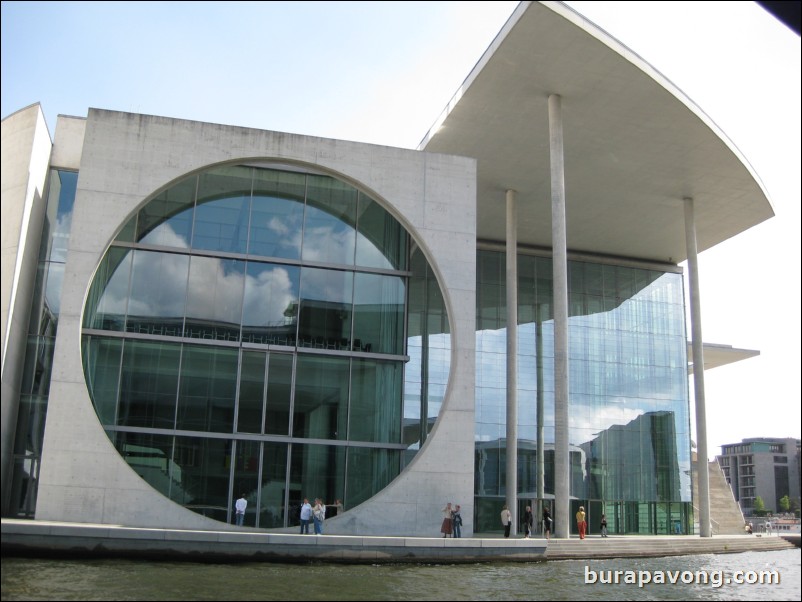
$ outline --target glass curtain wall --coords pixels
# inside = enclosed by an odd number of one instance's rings
[[[10,496],[6,515],[17,518],[34,518],[40,465],[54,348],[60,310],[60,298],[77,186],[78,173],[52,169],[49,174],[45,199],[46,206],[40,244],[39,259],[28,331],[28,339],[14,441]]]
[[[420,250],[414,249],[410,261],[412,275],[409,281],[407,320],[407,353],[410,358],[405,371],[402,441],[408,446],[403,457],[404,465],[412,460],[432,430],[443,402],[448,381],[450,365],[450,332],[444,300],[433,271]]]
[[[256,528],[296,525],[302,498],[324,498],[333,514],[338,500],[346,510],[370,498],[394,479],[425,436],[423,425],[437,413],[428,409],[427,399],[441,400],[449,369],[450,345],[442,295],[429,265],[418,249],[411,253],[410,236],[383,206],[352,186],[323,174],[263,167],[235,165],[214,168],[186,179],[159,194],[126,223],[102,260],[88,294],[83,323],[83,363],[88,387],[100,420],[121,455],[151,485],[167,497],[199,513],[221,521],[231,521],[234,501],[244,494],[248,502],[245,524]],[[405,399],[417,398],[417,410],[409,412]]]
[[[584,505],[591,514],[588,522],[593,531],[602,511],[606,513],[610,533],[674,533],[678,527],[683,534],[692,531],[690,433],[682,274],[596,263],[569,261],[569,453],[572,505]],[[552,281],[551,258],[519,254],[518,379],[518,495],[521,504],[538,503],[537,473],[543,470],[545,489],[541,503],[550,505],[554,495],[554,414]],[[506,494],[506,296],[504,252],[481,250],[477,258],[476,497],[476,528],[480,531],[498,531],[498,512]],[[543,447],[543,467],[537,466],[537,447]],[[542,430],[538,428],[538,402],[543,412]]]

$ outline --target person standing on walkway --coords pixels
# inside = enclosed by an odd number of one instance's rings
[[[452,503],[448,502],[446,506],[442,510],[443,516],[443,520],[441,524],[441,532],[444,538],[452,534],[453,516]]]
[[[314,526],[314,531],[315,535],[323,535],[323,522],[325,519],[325,505],[320,498],[315,498],[315,505],[312,511],[312,515]]]
[[[461,538],[461,533],[462,519],[460,511],[461,505],[456,505],[452,515],[453,537],[456,538]]]
[[[577,525],[580,539],[584,539],[586,534],[586,530],[587,524],[585,519],[586,517],[585,511],[583,506],[580,506],[576,516]]]
[[[552,519],[550,515],[550,511],[548,507],[544,505],[542,514],[543,532],[547,540],[550,540],[551,527]]]
[[[607,537],[608,533],[606,515],[602,513],[600,523],[600,527],[601,537]]]
[[[501,521],[504,528],[504,537],[507,538],[510,536],[511,528],[512,517],[511,513],[506,504],[505,504],[500,514]]]
[[[245,514],[245,511],[247,507],[247,502],[244,492],[235,504],[235,517],[237,526],[243,526]]]
[[[300,510],[300,534],[309,534],[309,523],[312,513],[312,508],[308,500],[308,498],[304,498],[304,500]]]
[[[525,512],[523,518],[523,526],[524,538],[530,538],[533,526],[533,516],[531,506],[526,506]]]

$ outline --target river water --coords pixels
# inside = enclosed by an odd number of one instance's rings
[[[2,561],[2,600],[416,600],[801,600],[800,549],[794,550],[642,559],[638,558],[588,561],[551,561],[521,564],[421,565],[365,565],[244,563],[228,564],[200,564],[185,562],[155,562],[136,560],[63,560],[4,557]],[[667,575],[666,584],[625,583],[628,573],[619,573],[619,584],[598,582],[615,580],[615,571],[652,571],[651,578],[657,580],[659,574]],[[780,584],[725,584],[726,579],[757,579],[756,574],[745,572],[776,571]],[[708,584],[683,583],[692,573],[675,573],[677,584],[668,583],[673,571],[708,571]]]

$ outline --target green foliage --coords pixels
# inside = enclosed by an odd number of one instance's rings
[[[753,516],[764,516],[768,514],[764,502],[760,496],[758,496],[754,499],[753,508]]]
[[[791,504],[790,499],[788,495],[784,495],[779,501],[779,509],[783,512],[787,512],[790,510]]]

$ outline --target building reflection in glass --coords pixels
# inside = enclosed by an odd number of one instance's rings
[[[291,168],[235,165],[211,168],[159,192],[124,225],[100,263],[88,295],[84,315],[83,359],[87,385],[100,421],[125,460],[155,489],[188,508],[218,520],[229,521],[233,501],[244,492],[249,502],[246,525],[274,528],[298,523],[297,508],[303,497],[341,500],[346,510],[370,498],[392,481],[425,441],[441,405],[450,367],[450,336],[442,293],[426,258],[397,220],[382,205],[354,187],[329,176]]]
[[[569,431],[572,498],[597,511],[596,504],[623,504],[629,517],[619,523],[620,532],[659,532],[675,521],[658,517],[681,512],[683,533],[693,527],[690,485],[690,435],[682,274],[609,264],[569,261]],[[553,498],[554,386],[551,258],[519,254],[518,377],[518,456],[519,504],[539,505]],[[476,530],[498,530],[497,514],[504,497],[504,463],[495,464],[503,453],[506,413],[506,307],[505,258],[502,252],[480,250],[477,255],[476,498]],[[655,511],[656,504],[669,504],[668,510]],[[605,433],[597,447],[591,444]]]

